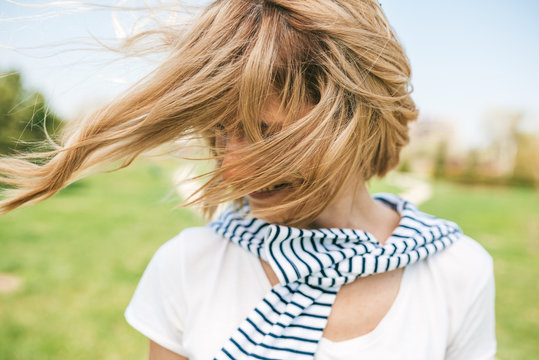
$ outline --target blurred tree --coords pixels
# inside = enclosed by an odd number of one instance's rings
[[[446,174],[447,151],[447,142],[443,140],[438,144],[436,151],[434,159],[434,164],[433,175],[435,179],[443,178]]]
[[[400,162],[398,168],[397,168],[399,172],[407,172],[405,173],[411,172],[410,163],[410,161],[408,157],[404,157]]]
[[[515,165],[515,159],[517,148],[517,140],[520,124],[524,115],[522,111],[515,109],[493,108],[486,115],[483,121],[484,131],[490,141],[490,143],[481,155],[482,162],[487,162],[491,163],[490,169],[488,174],[482,174],[488,177],[493,177],[506,178],[510,176]]]
[[[16,71],[0,72],[0,154],[4,155],[17,151],[25,151],[36,148],[36,143],[46,139],[45,126],[49,135],[53,136],[61,128],[63,123],[61,119],[47,108],[44,97],[40,92],[24,89],[20,73]]]
[[[517,149],[513,171],[510,181],[517,185],[535,185],[539,186],[539,134],[517,133]]]
[[[479,157],[480,153],[478,149],[471,149],[468,153],[468,155],[466,161],[466,169],[464,173],[463,177],[466,181],[473,182],[478,180],[478,173]]]

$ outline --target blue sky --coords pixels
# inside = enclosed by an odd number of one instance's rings
[[[527,0],[430,1],[424,0],[381,0],[382,6],[406,50],[412,64],[414,96],[423,117],[443,117],[455,122],[459,127],[459,133],[466,144],[475,145],[481,137],[481,124],[487,111],[494,109],[520,110],[526,113],[526,127],[539,127],[539,21],[539,1]],[[51,6],[39,8],[17,5],[11,1],[0,0],[0,70],[15,69],[22,70],[26,85],[44,92],[53,110],[68,118],[92,102],[103,101],[120,92],[151,69],[151,61],[135,60],[112,62],[113,57],[104,52],[77,51],[63,52],[66,48],[74,48],[78,38],[88,38],[89,31],[99,37],[114,38],[115,34],[110,9],[86,11],[80,6]],[[129,14],[123,13],[120,18],[122,24],[130,23]],[[43,4],[47,2],[34,0],[19,2],[23,4]],[[140,3],[134,0],[113,2],[128,5]],[[112,5],[112,1],[97,0],[93,2]],[[72,42],[64,46],[48,46],[67,41]],[[33,46],[41,47],[36,49],[26,49]]]

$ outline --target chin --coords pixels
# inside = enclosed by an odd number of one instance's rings
[[[247,196],[251,213],[255,217],[265,221],[269,223],[290,226],[297,227],[301,227],[303,225],[292,222],[292,220],[299,210],[290,209],[285,212],[266,212],[270,208],[282,204],[285,199],[290,195],[288,189],[276,192],[270,196],[257,196],[257,193]]]
[[[262,220],[269,223],[278,224],[282,224],[286,223],[286,219],[289,218],[287,214],[277,213],[268,213],[263,210],[265,210],[273,205],[277,205],[276,203],[272,204],[260,204],[253,200],[249,199],[250,209],[253,216]]]

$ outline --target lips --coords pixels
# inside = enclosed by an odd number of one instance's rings
[[[273,185],[259,190],[248,195],[254,198],[261,199],[269,197],[277,193],[281,190],[292,185],[289,183],[283,183],[281,184]]]
[[[268,192],[277,190],[290,185],[289,183],[283,183],[281,184],[273,185],[269,187],[264,188],[254,193],[264,192]]]

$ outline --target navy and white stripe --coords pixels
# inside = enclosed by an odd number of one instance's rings
[[[270,264],[279,281],[248,316],[225,344],[215,359],[256,359],[271,360],[313,359],[337,293],[342,285],[353,281],[357,278],[396,269],[414,263],[442,250],[459,238],[461,231],[457,224],[447,220],[437,218],[419,211],[414,205],[393,194],[379,193],[372,197],[394,208],[402,216],[399,225],[383,245],[370,233],[360,230],[335,228],[310,230],[270,224],[259,219],[246,217],[248,205],[239,211],[230,208],[210,224],[216,233],[237,244]]]

